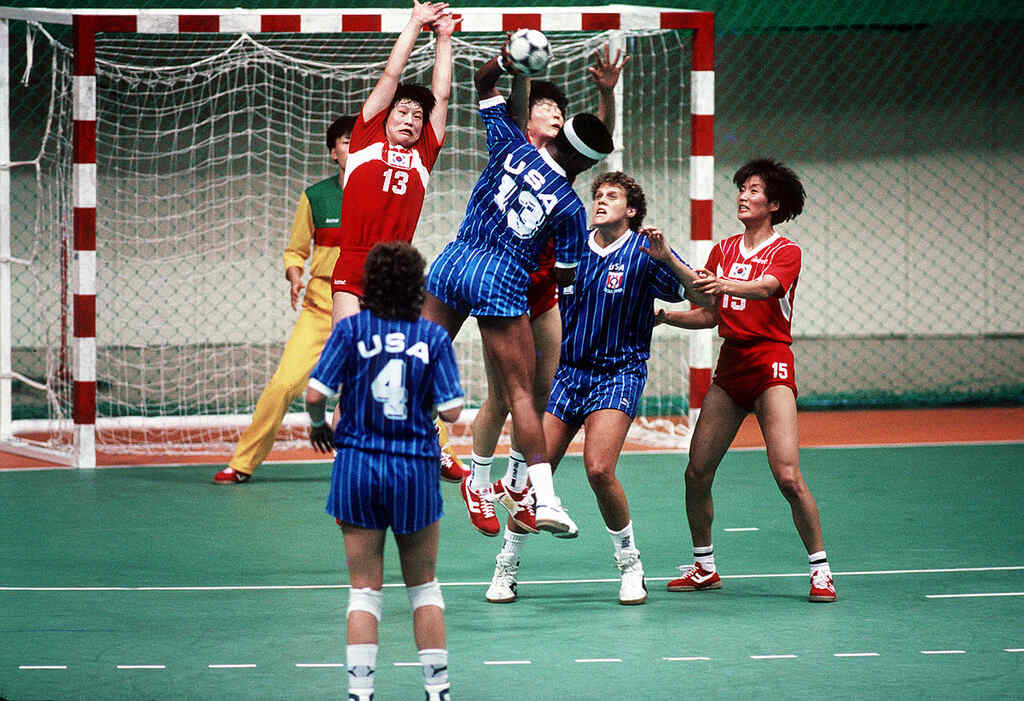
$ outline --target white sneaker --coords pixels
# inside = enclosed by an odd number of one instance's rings
[[[537,504],[535,514],[535,524],[538,529],[549,532],[560,538],[575,538],[579,535],[577,526],[561,503],[556,495],[551,503],[545,504]]]
[[[625,605],[636,605],[644,603],[648,595],[644,577],[644,571],[639,555],[639,551],[635,549],[627,549],[615,553],[616,563],[621,574],[621,581],[619,595],[619,603]]]
[[[510,555],[499,552],[496,558],[496,565],[492,579],[486,593],[486,601],[493,603],[511,603],[517,599],[517,583],[518,561],[513,561]]]

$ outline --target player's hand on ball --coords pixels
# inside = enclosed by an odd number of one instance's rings
[[[323,453],[331,453],[334,449],[332,432],[328,424],[325,423],[319,426],[311,426],[309,434],[311,444],[316,451]]]

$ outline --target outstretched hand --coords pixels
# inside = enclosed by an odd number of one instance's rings
[[[332,432],[327,422],[319,426],[311,426],[309,433],[310,442],[313,448],[319,452],[324,453],[331,453],[334,449]]]
[[[431,25],[441,19],[444,14],[448,13],[449,4],[445,2],[425,2],[421,3],[417,0],[413,0],[412,18],[416,20],[421,26]]]
[[[695,290],[700,293],[711,296],[716,296],[725,294],[724,284],[723,280],[710,271],[704,268],[696,269],[698,278],[693,284]]]
[[[454,32],[461,17],[457,17],[446,9],[441,15],[432,25],[436,37],[441,38],[451,37]]]
[[[605,43],[602,50],[597,48],[593,53],[594,65],[588,68],[596,87],[602,91],[611,91],[617,83],[622,69],[630,59],[629,55],[623,55],[622,49],[617,49],[614,61],[611,60],[609,43]]]
[[[645,226],[638,232],[648,237],[649,247],[640,247],[645,253],[656,260],[663,261],[667,261],[671,255],[671,249],[667,242],[663,233],[655,227],[651,226]]]

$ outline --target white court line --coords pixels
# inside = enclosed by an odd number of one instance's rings
[[[1007,648],[1009,649],[1004,649],[1005,652],[1012,653],[1024,653],[1024,648]]]
[[[18,669],[23,670],[35,671],[38,670],[66,670],[69,668],[65,665],[20,665]]]
[[[732,528],[724,528],[723,530],[726,532],[752,532],[759,531],[759,527],[734,527]]]
[[[232,585],[210,586],[155,586],[133,587],[128,586],[42,587],[0,587],[0,592],[180,592],[207,591],[278,591],[350,589],[349,584],[312,584],[308,585]],[[1024,570],[1024,565],[1014,566],[888,570],[833,571],[833,576],[839,577],[854,576],[881,576],[890,575],[1017,571]],[[609,578],[544,580],[520,580],[519,585],[552,585],[618,583],[620,578]],[[805,578],[809,576],[807,571],[795,573],[744,574],[722,574],[722,579]],[[440,583],[444,587],[476,587],[490,585],[490,580],[480,581],[461,581]],[[648,577],[646,581],[669,581],[675,577]],[[405,588],[404,583],[386,583],[383,588]]]
[[[122,670],[165,670],[167,665],[117,665],[115,669]]]
[[[692,657],[662,657],[663,661],[710,661],[711,657],[697,656]]]
[[[749,659],[760,660],[792,659],[797,658],[797,655],[793,654],[777,654],[773,655],[751,655]]]
[[[423,665],[418,662],[395,662],[392,666],[399,667],[420,667]]]
[[[880,657],[879,653],[875,652],[862,652],[858,653],[834,653],[833,656],[840,658],[867,657]]]
[[[485,665],[528,665],[533,663],[529,660],[494,660],[488,661],[486,660],[482,663]]]
[[[345,667],[345,663],[297,663],[294,665],[298,668],[338,668]]]
[[[943,655],[962,654],[966,654],[966,650],[922,650],[920,654],[931,655]]]
[[[250,664],[209,664],[207,665],[209,669],[248,669],[255,668],[258,666],[255,664]]]
[[[621,663],[623,659],[619,658],[578,658],[574,660],[577,663]]]
[[[989,593],[972,593],[950,594],[937,594],[925,595],[925,598],[935,599],[956,598],[1000,597],[1017,596],[1024,596],[1024,592],[993,592]]]

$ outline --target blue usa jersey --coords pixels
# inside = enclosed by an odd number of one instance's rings
[[[510,256],[529,272],[536,270],[538,256],[549,238],[554,237],[556,262],[559,267],[573,267],[581,254],[587,230],[586,210],[567,178],[564,170],[546,152],[531,145],[515,123],[509,118],[503,97],[497,96],[480,102],[480,113],[486,129],[489,160],[472,192],[456,239],[470,247],[500,251]]]
[[[334,437],[334,445],[402,455],[440,456],[432,417],[433,408],[441,411],[461,404],[463,396],[452,344],[445,330],[435,323],[421,319],[410,322],[376,317],[367,309],[358,314],[341,320],[333,330],[311,375],[309,385],[327,396],[341,392],[339,400],[340,416]]]
[[[683,301],[681,284],[666,265],[652,258],[641,249],[650,246],[647,236],[633,232],[628,232],[606,248],[601,248],[592,232],[578,267],[574,284],[559,291],[563,330],[560,364],[605,371],[645,361],[649,358],[653,325],[653,304],[655,298],[671,302]]]

